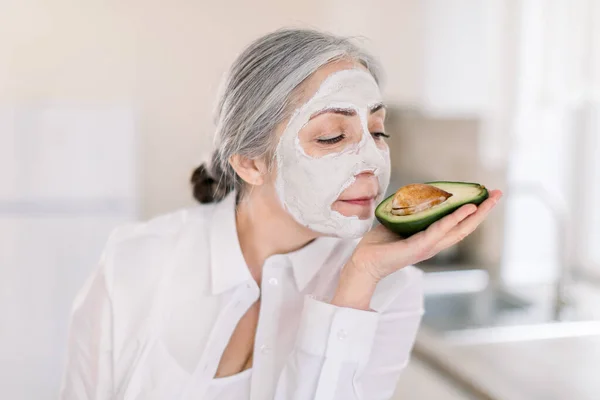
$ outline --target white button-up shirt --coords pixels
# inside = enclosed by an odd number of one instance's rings
[[[401,269],[380,282],[371,302],[372,312],[328,304],[335,290],[340,270],[354,250],[357,240],[321,237],[296,252],[269,257],[264,264],[260,288],[253,279],[244,260],[237,237],[235,219],[235,197],[233,193],[219,203],[185,209],[144,222],[118,228],[109,239],[97,271],[86,283],[74,301],[68,347],[68,358],[60,398],[77,400],[92,399],[212,399],[208,397],[262,400],[313,400],[390,399],[398,378],[408,361],[422,313],[422,274],[412,266]],[[221,356],[239,320],[260,297],[261,301],[251,370],[224,379],[214,379]]]

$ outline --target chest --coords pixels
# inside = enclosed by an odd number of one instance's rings
[[[291,269],[279,268],[267,269],[264,269],[260,290],[254,281],[248,281],[219,296],[180,296],[178,301],[172,301],[168,318],[156,327],[158,333],[154,342],[141,345],[150,349],[148,356],[132,368],[138,369],[137,379],[130,379],[124,385],[135,387],[130,390],[141,394],[137,398],[169,398],[178,399],[205,398],[215,378],[230,376],[249,369],[252,398],[268,398],[269,394],[260,392],[273,389],[276,385],[276,379],[293,347],[306,293],[313,293],[315,289],[312,285],[307,286],[305,291],[299,291]]]
[[[260,300],[251,306],[238,322],[221,356],[215,376],[217,378],[229,377],[251,368],[253,361],[253,353],[254,341],[259,318]]]

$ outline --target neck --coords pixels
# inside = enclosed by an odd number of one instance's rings
[[[300,226],[292,218],[280,205],[259,197],[259,193],[253,193],[241,200],[236,209],[236,225],[240,246],[246,262],[253,277],[260,286],[262,275],[262,268],[266,259],[275,254],[285,254],[298,250],[316,238],[317,234],[304,227]]]

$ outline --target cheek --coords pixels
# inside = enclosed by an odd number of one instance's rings
[[[377,147],[382,151],[389,153],[389,147],[387,143],[384,139],[377,139],[376,142]]]

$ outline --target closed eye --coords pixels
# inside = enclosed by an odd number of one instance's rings
[[[371,132],[372,136],[376,138],[380,138],[385,137],[383,138],[388,138],[391,136],[383,132]]]
[[[345,138],[345,136],[344,134],[340,134],[340,135],[335,137],[323,139],[322,138],[318,138],[317,141],[318,143],[327,144],[334,144],[339,142]]]

